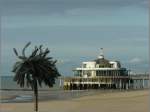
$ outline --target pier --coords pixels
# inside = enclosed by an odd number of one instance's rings
[[[78,90],[95,89],[118,89],[122,90],[122,89],[126,90],[131,89],[142,89],[149,88],[150,84],[149,86],[149,79],[150,79],[148,74],[146,75],[140,74],[138,75],[122,76],[100,76],[84,78],[82,77],[66,77],[60,78],[60,86],[63,87],[64,90]]]
[[[95,59],[90,61],[82,62],[81,66],[74,69],[73,68],[73,72],[74,76],[68,77],[64,77],[61,82],[63,82],[63,84],[61,84],[65,90],[76,90],[95,89],[118,89],[122,90],[135,89],[142,89],[147,88],[150,86],[149,81],[149,74],[134,74],[136,75],[131,74],[130,70],[124,67],[122,67],[121,62],[117,60],[110,60],[106,59],[104,55],[103,48],[101,48],[101,51],[99,56]]]

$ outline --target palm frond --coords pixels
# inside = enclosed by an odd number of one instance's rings
[[[22,54],[25,58],[26,56],[25,55],[25,51],[27,47],[32,43],[30,42],[28,42],[25,46],[22,51]]]
[[[16,56],[18,56],[18,53],[16,49],[14,47],[13,50]]]
[[[15,63],[13,67],[12,72],[16,72],[17,69],[21,66],[22,62],[20,61],[19,61]]]
[[[32,43],[28,42],[30,43],[26,44],[22,51],[22,56],[18,56],[18,54],[15,48],[14,47],[14,51],[16,55],[21,60],[17,62],[14,65],[12,72],[16,73],[15,74],[14,80],[23,88],[26,83],[27,87],[32,87],[30,88],[34,89],[34,86],[33,79],[34,81],[35,79],[39,86],[42,86],[42,83],[44,83],[50,87],[52,87],[55,83],[55,79],[60,75],[56,67],[56,64],[57,60],[53,60],[53,58],[52,57],[48,57],[48,55],[50,52],[48,48],[47,47],[44,51],[41,44],[39,47],[35,46],[35,48],[32,52],[28,57],[25,56],[25,52],[26,48]]]

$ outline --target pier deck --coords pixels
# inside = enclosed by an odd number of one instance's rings
[[[63,88],[66,90],[74,90],[91,89],[133,89],[148,88],[149,86],[149,80],[150,78],[148,74],[146,75],[139,74],[139,75],[120,76],[105,76],[89,77],[85,78],[81,77],[61,77],[60,86],[64,85],[63,86]]]

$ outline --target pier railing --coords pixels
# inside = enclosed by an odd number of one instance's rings
[[[149,80],[150,78],[150,77],[147,73],[147,75],[143,74],[145,75],[140,74],[142,75],[139,74],[137,75],[132,75],[128,76],[132,79],[136,80],[140,79],[138,80],[142,79]]]
[[[138,79],[136,80],[140,79],[138,80],[142,79],[149,80],[150,78],[150,76],[148,75],[131,75],[127,76],[103,76],[89,77],[85,77],[87,78],[75,76],[71,77],[67,76],[69,77],[61,77],[58,79],[69,80],[75,79],[73,80],[77,79],[81,79],[85,80],[92,79],[100,79],[98,78],[102,79],[105,78],[118,79],[131,79],[135,80]]]

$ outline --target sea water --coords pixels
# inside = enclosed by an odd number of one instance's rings
[[[24,88],[20,88],[19,84],[18,86],[17,83],[13,80],[13,76],[0,76],[0,89],[3,90],[10,90],[23,89],[30,89],[32,88],[28,88],[25,86]],[[53,89],[59,89],[59,81],[57,78],[53,87]],[[46,87],[43,83],[42,88],[38,87],[41,89],[45,89],[45,90],[50,88]]]
[[[12,98],[7,99],[7,98],[2,100],[1,98],[0,101],[2,103],[20,102],[29,102],[33,100],[33,92],[30,90],[32,90],[31,88],[27,88],[26,86],[22,88],[18,85],[17,84],[13,79],[13,76],[0,76],[0,96],[2,97],[6,96],[4,97],[14,97]],[[61,89],[59,86],[59,81],[60,80],[56,79],[54,86],[51,88],[48,87],[43,84],[42,87],[39,87],[39,90],[46,91],[51,91],[51,90],[55,92],[56,90],[57,92],[62,90]],[[43,92],[44,94],[47,92]]]

